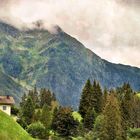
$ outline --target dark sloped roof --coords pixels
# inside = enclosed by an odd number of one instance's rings
[[[0,104],[4,104],[11,105],[15,103],[14,98],[10,96],[0,96]]]

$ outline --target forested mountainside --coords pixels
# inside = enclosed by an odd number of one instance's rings
[[[95,79],[99,81],[102,87],[110,88],[119,86],[125,82],[129,82],[132,86],[134,90],[140,90],[140,69],[134,67],[114,64],[102,59],[94,53],[88,49],[82,44],[77,40],[66,33],[56,26],[57,33],[51,33],[44,29],[34,29],[30,30],[22,31],[12,26],[2,22],[0,22],[0,74],[0,89],[3,94],[7,94],[14,95],[14,96],[18,102],[21,96],[24,92],[24,89],[37,85],[38,88],[47,88],[51,90],[55,93],[57,98],[62,105],[74,106],[72,107],[76,108],[79,103],[79,99],[81,94],[81,91],[85,82],[89,77],[92,82]]]

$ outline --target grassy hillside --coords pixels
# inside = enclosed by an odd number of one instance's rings
[[[33,140],[26,131],[22,129],[22,127],[18,124],[10,117],[6,114],[1,111],[0,112],[0,140]]]

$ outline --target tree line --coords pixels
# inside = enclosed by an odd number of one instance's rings
[[[21,101],[19,110],[18,114],[18,118],[17,122],[27,131],[35,138],[43,139],[47,139],[51,138],[53,140],[65,139],[69,139],[84,140],[84,139],[91,140],[98,140],[96,139],[103,140],[127,140],[129,134],[130,138],[131,136],[140,138],[139,134],[140,132],[140,99],[137,95],[137,93],[133,91],[129,83],[125,83],[120,87],[113,89],[108,90],[107,88],[102,89],[99,82],[95,81],[92,84],[90,80],[87,80],[81,94],[80,102],[78,111],[73,111],[72,107],[62,107],[57,100],[54,93],[47,89],[41,89],[39,92],[36,87],[32,90],[30,90],[28,94],[24,94]]]
[[[129,83],[124,83],[123,86],[119,87],[115,89],[108,90],[105,88],[103,92],[102,90],[99,83],[95,81],[94,81],[92,85],[89,79],[87,81],[83,90],[80,102],[79,111],[79,112],[83,118],[83,126],[85,130],[94,132],[93,133],[93,135],[91,139],[110,140],[126,140],[127,138],[127,132],[128,132],[130,128],[140,128],[140,99],[137,95],[137,93],[133,91]]]

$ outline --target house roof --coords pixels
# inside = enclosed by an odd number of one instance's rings
[[[15,102],[13,97],[9,96],[0,96],[0,104],[2,104],[13,105]]]

